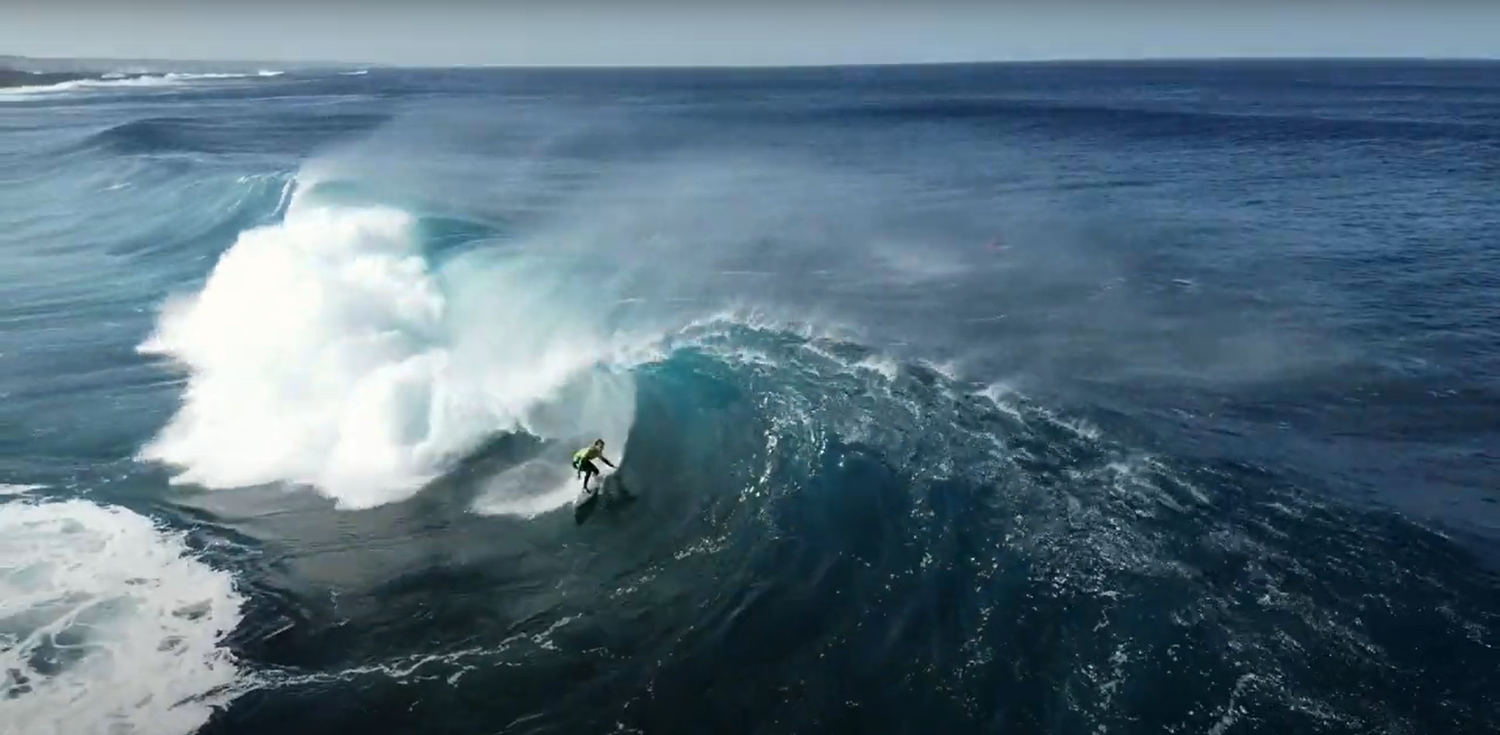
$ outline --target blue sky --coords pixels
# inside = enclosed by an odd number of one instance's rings
[[[1296,6],[1213,3],[1144,4],[1127,0],[1098,4],[912,3],[901,5],[828,1],[814,4],[752,3],[711,7],[704,4],[497,4],[486,6],[468,2],[282,4],[280,0],[210,5],[148,0],[129,3],[49,4],[5,9],[0,29],[0,53],[53,56],[345,61],[408,64],[601,65],[712,65],[886,63],[974,60],[1277,56],[1375,56],[1500,57],[1500,3],[1328,2]]]

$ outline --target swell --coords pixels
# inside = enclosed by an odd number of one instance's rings
[[[337,140],[374,129],[389,119],[389,115],[365,113],[330,113],[310,111],[216,117],[190,117],[170,116],[143,118],[115,125],[93,134],[78,144],[82,149],[103,151],[124,155],[143,155],[186,152],[216,154],[277,154],[300,155],[320,149]]]
[[[1240,113],[1154,109],[1127,106],[1069,103],[1035,100],[943,97],[939,98],[872,101],[856,104],[814,105],[798,110],[751,113],[771,120],[800,121],[822,124],[835,121],[860,122],[884,126],[892,123],[954,121],[975,124],[1002,124],[1036,126],[1060,135],[1106,131],[1111,135],[1133,138],[1178,140],[1231,138],[1251,142],[1308,141],[1354,141],[1451,142],[1500,144],[1500,128],[1488,121],[1398,119],[1365,117],[1322,117],[1304,114]]]

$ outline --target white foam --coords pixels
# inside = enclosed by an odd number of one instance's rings
[[[973,395],[988,399],[998,410],[1014,419],[1024,421],[1024,417],[1017,403],[1021,395],[1016,386],[1008,382],[996,382],[988,385]]]
[[[32,95],[133,88],[165,87],[200,81],[239,79],[255,76],[266,77],[278,76],[281,72],[262,72],[254,75],[239,73],[174,73],[125,77],[114,75],[106,75],[102,78],[79,79],[47,85],[18,86],[0,89],[0,99],[14,96],[23,97]]]
[[[634,378],[609,366],[637,340],[605,330],[597,310],[570,285],[556,283],[557,265],[477,252],[434,268],[420,248],[412,215],[393,208],[332,206],[309,201],[299,188],[280,224],[247,231],[221,258],[200,293],[168,303],[143,351],[172,357],[191,372],[180,410],[140,456],[180,468],[176,480],[218,489],[282,482],[310,485],[349,509],[405,500],[459,457],[496,432],[520,430],[569,443],[600,436],[621,456],[634,414]]]
[[[22,485],[0,484],[0,496],[15,496],[24,495],[34,490],[42,489],[42,485]]]
[[[555,456],[550,458],[538,458],[507,471],[492,479],[475,500],[471,509],[482,515],[509,515],[532,518],[564,506],[576,498],[581,488],[581,481],[572,469],[566,456]],[[591,484],[599,482],[596,478]]]
[[[11,97],[21,97],[33,95],[52,94],[99,89],[162,86],[175,82],[165,77],[144,76],[140,77],[100,79],[79,79],[47,85],[35,85],[11,87],[0,90],[0,98]]]
[[[958,361],[951,360],[938,361],[920,360],[920,364],[937,373],[951,382],[959,382],[961,370]]]
[[[865,369],[882,375],[887,381],[894,382],[899,374],[899,367],[893,359],[882,355],[871,355],[856,363],[855,367]]]
[[[187,734],[201,727],[239,674],[233,656],[219,644],[238,623],[243,599],[235,590],[230,576],[192,558],[180,535],[161,531],[148,519],[125,509],[72,500],[46,503],[12,502],[0,506],[0,678],[5,682],[0,697],[0,730],[31,735]]]
[[[1013,397],[1019,395],[1019,392],[1015,386],[1008,382],[998,381],[989,384],[979,391],[976,395],[986,398],[998,404],[1009,400]]]
[[[162,75],[159,79],[178,82],[201,80],[236,79],[247,78],[253,76],[277,76],[277,72],[260,72],[256,74],[218,72],[214,73],[195,73],[173,72]]]

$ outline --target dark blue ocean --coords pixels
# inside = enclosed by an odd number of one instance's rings
[[[1280,61],[717,70],[159,70],[0,89],[0,733],[21,735],[633,733],[1476,734],[1500,729],[1500,64]],[[579,522],[570,453],[599,436],[618,467],[593,514]]]

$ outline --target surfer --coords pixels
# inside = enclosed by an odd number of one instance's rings
[[[572,455],[572,465],[583,478],[583,489],[587,491],[590,477],[600,474],[600,470],[590,461],[596,458],[608,465],[613,469],[615,465],[602,454],[606,443],[600,438],[594,441],[592,445],[579,450]]]

